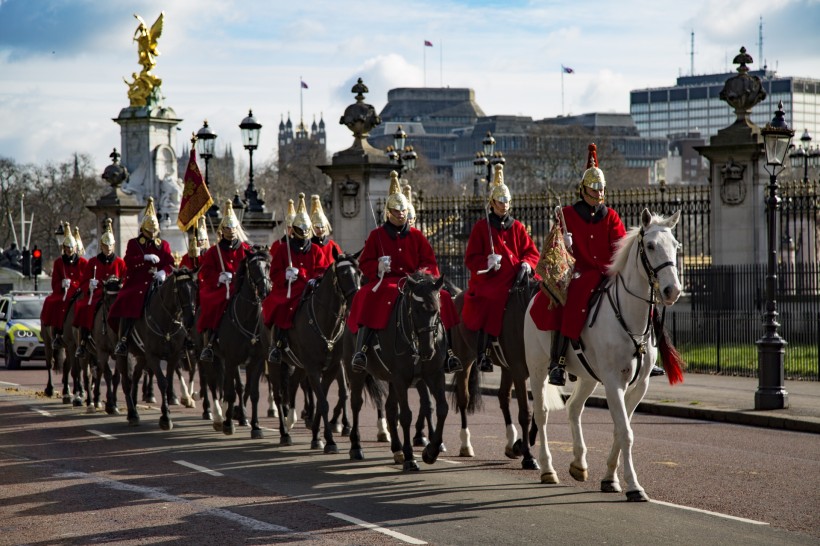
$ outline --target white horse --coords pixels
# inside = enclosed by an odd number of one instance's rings
[[[641,216],[641,226],[631,228],[619,242],[600,303],[591,309],[581,337],[583,351],[569,350],[567,357],[567,371],[579,378],[567,403],[569,422],[573,439],[573,460],[570,465],[570,475],[579,482],[588,478],[587,449],[582,435],[581,416],[586,401],[600,381],[604,386],[607,401],[614,424],[614,440],[607,462],[607,471],[601,482],[601,490],[605,492],[621,492],[617,474],[621,453],[624,457],[624,473],[627,501],[649,501],[638,480],[632,458],[633,433],[630,422],[633,412],[647,391],[651,369],[656,361],[660,341],[665,368],[676,378],[681,377],[676,360],[668,358],[669,346],[664,343],[661,324],[656,319],[653,330],[651,312],[659,302],[668,307],[675,303],[682,291],[675,260],[679,244],[671,232],[681,216],[679,211],[667,219],[651,213],[645,208]],[[528,309],[524,325],[525,354],[532,388],[534,417],[541,442],[538,458],[542,470],[541,483],[559,484],[548,447],[546,426],[549,409],[562,409],[563,404],[555,404],[558,387],[548,384],[552,333],[536,329]],[[578,357],[586,357],[588,368]]]

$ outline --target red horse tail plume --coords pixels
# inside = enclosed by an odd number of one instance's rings
[[[654,329],[658,343],[660,357],[670,385],[674,385],[678,383],[683,383],[684,380],[682,368],[686,365],[681,356],[674,346],[671,340],[668,332],[665,328],[658,312],[652,312],[652,320]]]

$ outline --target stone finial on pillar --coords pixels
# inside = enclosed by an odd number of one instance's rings
[[[746,47],[741,47],[738,55],[733,59],[733,63],[739,65],[737,69],[738,74],[730,78],[725,82],[724,87],[719,96],[724,101],[734,108],[737,118],[735,123],[748,124],[752,122],[748,119],[752,107],[765,99],[767,95],[760,77],[749,75],[749,69],[747,65],[753,62],[753,58],[747,52]]]

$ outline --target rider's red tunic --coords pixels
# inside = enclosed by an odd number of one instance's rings
[[[585,324],[588,313],[588,303],[591,295],[603,279],[616,249],[615,243],[626,234],[626,230],[617,212],[610,208],[596,209],[595,215],[589,216],[590,207],[583,202],[579,202],[574,205],[563,207],[567,230],[572,234],[573,244],[571,252],[576,260],[573,277],[568,288],[567,302],[564,307],[557,306],[553,309],[548,309],[548,299],[539,291],[537,298],[531,308],[531,316],[539,329],[546,331],[560,330],[563,335],[572,339],[578,339]]]
[[[141,235],[128,241],[124,258],[126,264],[127,272],[123,286],[110,310],[109,323],[116,327],[119,318],[138,318],[142,316],[145,300],[149,288],[154,279],[155,272],[161,270],[165,271],[166,275],[171,274],[175,261],[171,253],[169,244],[163,240],[157,239],[160,243]],[[143,259],[149,254],[158,256],[159,262],[154,264]]]
[[[539,252],[524,226],[514,219],[507,229],[499,229],[495,226],[491,226],[493,246],[490,245],[490,231],[487,218],[477,221],[471,232],[465,255],[465,263],[470,272],[468,288],[464,295],[464,303],[462,319],[467,328],[474,331],[481,330],[494,337],[501,334],[504,312],[511,288],[523,262],[528,263],[534,272],[539,258]],[[486,269],[488,255],[494,251],[501,256],[501,268],[482,274],[477,272]]]
[[[289,256],[287,243],[281,242],[276,246],[271,262],[270,273],[270,278],[272,282],[272,290],[263,302],[262,307],[264,322],[268,328],[274,325],[281,329],[290,329],[293,324],[293,319],[303,292],[309,280],[318,278],[322,275],[332,262],[328,262],[325,254],[319,247],[308,241],[309,246],[305,245],[302,250],[296,249],[291,243]],[[290,285],[290,297],[288,297],[288,283],[285,277],[285,271],[290,265],[299,270],[298,275]]]
[[[123,259],[113,254],[109,258],[101,253],[89,260],[85,268],[80,284],[82,295],[75,304],[75,314],[73,326],[85,328],[91,330],[93,326],[96,309],[104,294],[103,282],[113,276],[122,280],[126,275],[126,265]],[[100,282],[91,295],[91,300],[89,304],[89,285],[92,278]]]
[[[46,297],[41,313],[41,325],[62,328],[66,313],[73,296],[80,288],[80,282],[87,263],[86,259],[78,256],[68,261],[62,256],[55,260],[52,273],[52,294]],[[63,279],[70,279],[70,285],[65,291],[62,285]]]
[[[200,260],[199,279],[199,302],[200,310],[197,328],[199,332],[217,329],[229,301],[227,285],[218,283],[220,274],[224,271],[231,273],[235,276],[229,284],[231,297],[236,293],[237,281],[235,277],[241,263],[251,248],[248,244],[237,240],[233,242],[224,239],[207,250]]]
[[[318,246],[321,251],[326,255],[327,263],[332,264],[334,260],[333,254],[334,248],[337,254],[343,254],[341,247],[332,239],[328,237],[319,238],[314,236],[311,241],[314,245]]]
[[[383,225],[371,231],[359,259],[361,270],[368,283],[361,288],[354,297],[347,323],[349,329],[355,334],[361,325],[374,329],[382,329],[386,326],[398,295],[398,284],[401,279],[421,269],[436,277],[440,274],[432,248],[422,232],[415,228],[409,226],[398,234]],[[448,330],[459,322],[458,314],[448,291],[441,290],[441,317],[443,326]],[[379,256],[391,256],[391,271],[385,275],[383,281],[375,293],[373,289],[379,281],[378,272]]]

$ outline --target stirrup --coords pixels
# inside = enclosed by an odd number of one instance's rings
[[[365,371],[367,366],[367,357],[363,351],[357,351],[353,356],[351,362],[351,367],[354,372],[360,373]]]
[[[566,382],[566,376],[565,372],[564,367],[557,365],[550,370],[548,378],[548,383],[555,386],[565,386]]]
[[[127,340],[124,338],[119,341],[115,347],[114,352],[115,356],[127,356],[128,351],[127,346]]]
[[[448,350],[447,358],[445,360],[445,373],[452,373],[463,370],[463,367],[460,361],[454,354],[452,350]]]
[[[211,346],[209,345],[204,347],[198,359],[203,362],[212,362],[214,358],[214,354]]]
[[[271,348],[268,357],[268,362],[275,364],[281,364],[282,358],[281,350],[274,344]]]
[[[656,365],[655,364],[652,368],[650,373],[650,377],[664,376],[666,373],[664,369]]]
[[[492,372],[494,368],[491,360],[485,351],[478,357],[477,364],[479,371],[484,372]]]

